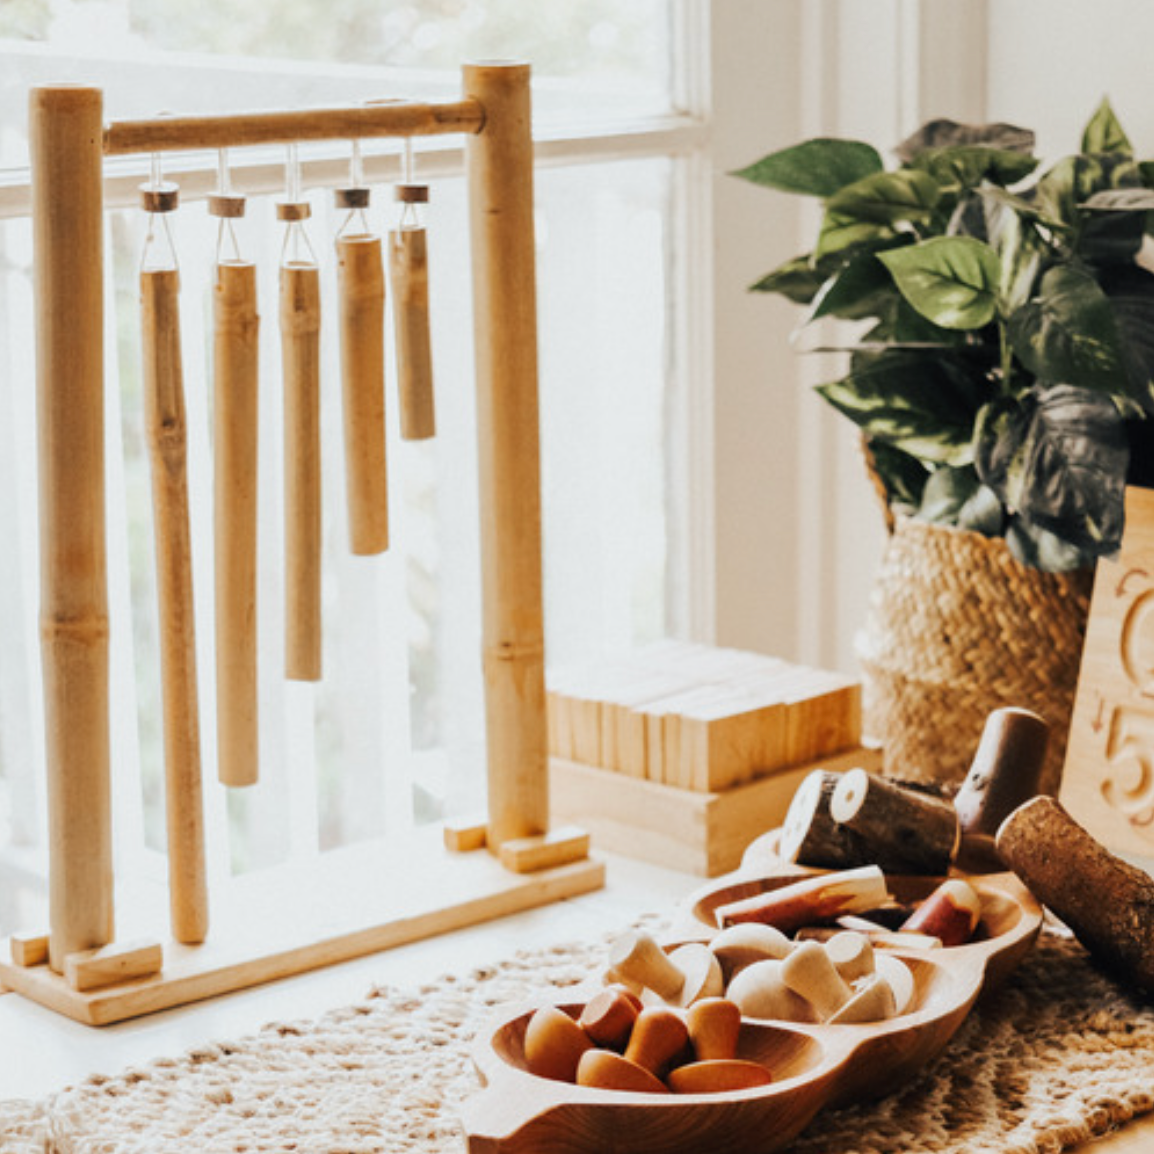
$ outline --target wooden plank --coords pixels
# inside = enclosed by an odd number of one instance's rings
[[[1113,850],[1154,862],[1154,491],[1130,487],[1126,494],[1126,528],[1118,557],[1098,563],[1059,799],[1075,819]]]
[[[47,932],[33,931],[22,931],[10,935],[10,954],[13,964],[23,967],[35,966],[47,962],[49,951],[49,936]]]
[[[331,851],[303,868],[243,876],[214,898],[214,933],[208,942],[197,947],[165,942],[165,967],[161,976],[128,981],[102,990],[77,992],[44,965],[26,969],[0,961],[0,983],[77,1021],[100,1026],[216,996],[548,904],[604,886],[604,864],[592,858],[530,874],[512,873],[490,853],[451,854],[442,849],[440,829],[428,826],[400,844],[377,842]]]
[[[159,973],[163,966],[163,947],[159,941],[134,940],[122,943],[116,942],[102,948],[74,953],[65,958],[64,977],[73,990],[86,991],[109,986],[131,979],[147,977]]]
[[[876,748],[859,747],[724,791],[708,792],[682,789],[555,758],[550,763],[551,811],[556,822],[571,822],[590,832],[594,847],[702,876],[715,876],[738,867],[746,846],[764,832],[780,824],[798,785],[811,770],[820,767],[839,773],[858,766],[880,771],[882,757]]]
[[[487,844],[487,817],[483,815],[478,816],[474,815],[446,821],[443,826],[443,843],[445,848],[453,853],[470,852],[484,848]]]
[[[505,867],[519,873],[530,873],[576,861],[588,857],[590,845],[590,835],[585,831],[573,826],[563,826],[551,830],[543,835],[506,841],[500,848],[500,860]]]

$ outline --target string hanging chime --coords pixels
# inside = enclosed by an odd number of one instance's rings
[[[347,215],[337,234],[339,331],[348,516],[351,551],[359,555],[378,554],[388,549],[389,535],[384,376],[384,324],[385,284],[381,238],[372,231],[366,214],[371,192],[364,182],[359,143],[353,141],[349,187],[335,189],[335,205]]]
[[[318,263],[304,225],[312,211],[301,192],[297,145],[288,145],[285,199],[276,203],[276,216],[285,226],[279,275],[279,313],[282,351],[284,420],[285,582],[285,674],[289,679],[318,681],[322,675],[321,576],[322,531],[320,405],[320,344],[321,310]]]
[[[189,945],[204,941],[208,932],[208,912],[193,589],[187,465],[187,435],[179,307],[180,274],[168,218],[179,206],[179,188],[163,179],[159,157],[153,155],[151,180],[140,187],[141,204],[149,219],[139,272],[144,409],[150,463],[160,637],[166,816],[171,927],[175,940]]]
[[[397,225],[389,234],[389,269],[393,303],[400,410],[401,436],[407,440],[427,439],[435,435],[435,413],[429,313],[427,233],[421,219],[420,207],[429,202],[429,185],[415,182],[412,141],[406,137],[403,164],[403,181],[395,186],[394,194],[401,207]]]
[[[213,326],[213,425],[218,779],[225,785],[239,787],[257,783],[259,758],[257,678],[257,504],[259,325],[255,263],[243,258],[233,223],[245,214],[245,196],[232,191],[226,149],[219,150],[219,189],[208,197],[209,212],[219,220],[215,270]]]

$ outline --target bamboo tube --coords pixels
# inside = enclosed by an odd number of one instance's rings
[[[474,64],[464,68],[465,92],[478,99],[487,112],[483,131],[466,141],[473,265],[481,525],[483,662],[486,704],[489,846],[495,853],[505,840],[544,833],[548,825],[547,735],[545,702],[532,147],[530,113],[529,69],[527,65]]]
[[[372,235],[356,234],[337,238],[340,338],[348,513],[351,551],[359,555],[375,555],[388,549],[388,506],[384,383],[384,312],[385,290],[380,237]]]
[[[151,468],[162,680],[170,918],[174,938],[181,943],[201,943],[208,933],[208,903],[205,864],[204,828],[187,467],[187,428],[184,399],[179,312],[179,273],[174,269],[143,270],[140,276],[144,402]]]
[[[285,492],[285,649],[286,677],[302,680],[319,680],[322,670],[321,618],[321,550],[322,540],[319,358],[321,313],[318,269],[315,264],[291,263],[280,268],[280,316],[284,377]]]
[[[435,415],[429,320],[427,234],[425,228],[399,228],[389,233],[389,266],[395,325],[401,436],[407,440],[427,439],[435,436]]]
[[[102,105],[100,90],[82,87],[33,88],[30,101],[30,146],[32,170],[36,311],[42,650],[49,822],[49,964],[61,973],[66,955],[110,943],[114,933],[109,736],[109,669],[103,430]]]
[[[253,785],[258,779],[257,644],[256,586],[257,566],[258,325],[255,266],[251,262],[230,261],[217,263],[214,305],[214,493],[218,776],[225,786]]]

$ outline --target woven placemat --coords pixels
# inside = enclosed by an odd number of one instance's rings
[[[605,962],[605,943],[584,943],[531,951],[414,989],[375,988],[363,1002],[312,1021],[273,1023],[254,1036],[208,1045],[109,1077],[97,1076],[41,1102],[0,1102],[0,1151],[9,1154],[436,1154],[465,1150],[456,1110],[479,1086],[468,1057],[472,1038],[500,1004],[583,982]],[[791,1154],[897,1154],[901,1152],[1055,1154],[1154,1108],[1154,1007],[1125,991],[1095,969],[1077,944],[1051,928],[1005,987],[983,999],[941,1057],[903,1090],[875,1103],[822,1113],[790,1149]]]

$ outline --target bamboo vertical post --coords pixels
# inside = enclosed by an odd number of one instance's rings
[[[45,86],[32,90],[30,112],[36,299],[42,649],[48,779],[50,966],[60,972],[67,954],[108,944],[114,933],[109,734],[109,674],[103,401],[102,100],[99,88]]]
[[[191,945],[206,939],[208,926],[208,901],[205,865],[204,827],[187,463],[187,426],[184,397],[179,310],[179,273],[175,268],[144,269],[140,276],[144,403],[151,469],[161,655],[170,917],[174,939]]]
[[[483,131],[466,139],[473,272],[481,519],[483,660],[486,704],[489,828],[488,844],[495,852],[505,840],[544,833],[549,825],[544,657],[532,146],[528,65],[519,64],[473,64],[464,68],[464,95],[477,99],[487,111]]]
[[[319,356],[321,311],[318,267],[314,264],[295,262],[282,266],[280,273],[280,318],[284,375],[285,497],[285,657],[287,678],[318,681],[322,673],[321,581],[322,514],[321,503],[320,372]]]
[[[337,239],[340,352],[342,382],[349,530],[352,553],[369,556],[386,551],[389,543],[384,378],[384,314],[385,288],[380,236],[361,233],[341,236]]]
[[[228,786],[249,786],[258,780],[257,630],[256,600],[257,582],[258,320],[255,264],[243,261],[222,261],[217,263],[214,293],[214,504],[218,769],[219,781]]]
[[[435,436],[435,413],[429,314],[427,236],[424,227],[403,225],[389,232],[389,268],[394,312],[401,435],[406,440],[426,439]],[[427,197],[427,185],[402,185],[397,188],[398,199],[407,206],[423,202]]]

